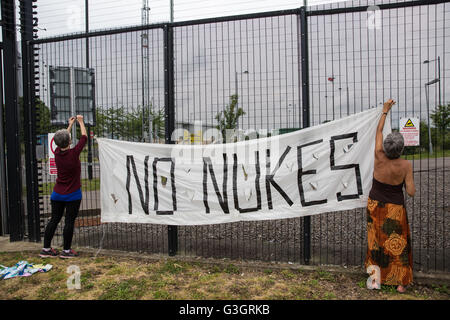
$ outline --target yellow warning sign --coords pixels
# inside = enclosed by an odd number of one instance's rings
[[[420,119],[416,117],[408,116],[399,119],[399,132],[403,135],[404,141],[404,145],[407,146],[419,146],[420,144]]]
[[[403,126],[406,127],[414,127],[414,125],[412,121],[410,120],[412,119],[408,119],[405,125]]]

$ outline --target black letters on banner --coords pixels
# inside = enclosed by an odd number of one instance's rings
[[[238,195],[237,188],[237,156],[235,152],[233,155],[233,192],[235,209],[242,213],[252,212],[257,211],[261,209],[261,199],[260,182],[259,184],[260,176],[260,168],[259,155],[259,151],[255,151],[256,162],[255,166],[256,170],[255,185],[257,196],[257,206],[253,208],[240,208],[239,205]]]
[[[210,157],[204,157],[203,160],[203,199],[206,210],[206,213],[210,213],[210,209],[208,203],[207,179],[208,171],[209,170],[213,184],[215,192],[218,198],[221,207],[224,213],[228,214],[229,212],[227,192],[227,156],[224,152],[223,156],[224,160],[223,177],[223,198],[220,193],[215,175],[211,161]]]
[[[157,215],[173,215],[174,211],[178,210],[177,209],[176,191],[175,182],[174,170],[175,168],[175,162],[173,158],[159,158],[155,157],[153,163],[153,184],[155,204],[154,205],[154,211],[155,209]],[[159,202],[158,204],[157,175],[157,163],[160,161],[167,162],[171,162],[170,173],[171,178],[172,194],[173,207],[173,211],[162,211],[158,210]]]
[[[290,151],[291,147],[287,145],[286,149],[280,158],[277,164],[272,173],[270,171],[270,149],[266,149],[266,179],[265,177],[266,185],[266,189],[269,209],[273,209],[271,191],[270,184],[272,184],[275,188],[282,196],[291,207],[293,203],[289,197],[274,180],[274,176],[280,167],[288,152]]]
[[[355,199],[359,198],[359,196],[363,194],[361,178],[360,169],[359,164],[335,165],[335,141],[338,140],[353,138],[353,143],[357,143],[357,132],[352,132],[354,133],[345,134],[331,137],[330,142],[330,147],[331,151],[330,156],[330,164],[331,170],[342,170],[355,168],[355,173],[358,193],[349,195],[342,195],[340,191],[337,194],[337,200],[339,201],[351,199]]]
[[[175,181],[175,160],[172,158],[159,158],[155,157],[153,163],[153,175],[154,209],[157,215],[173,215],[177,208],[176,190]],[[222,193],[220,192],[218,183],[210,157],[203,157],[203,201],[206,209],[206,213],[210,213],[210,208],[208,202],[208,190],[207,183],[209,171],[215,192],[219,202],[220,206],[225,214],[230,214],[227,191],[228,177],[228,171],[227,154],[223,152],[223,157],[224,161],[223,170]],[[133,174],[135,180],[140,202],[143,210],[148,216],[149,212],[149,167],[148,169],[149,156],[146,156],[144,162],[144,180],[145,192],[144,192],[136,169],[135,158],[131,155],[126,155],[127,178],[126,183],[126,189],[128,196],[128,212],[132,215],[132,201],[130,189],[131,179]],[[341,170],[354,169],[357,187],[357,194],[352,194],[344,195],[340,192],[336,193],[338,201],[353,199],[357,199],[363,194],[360,168],[359,164],[352,164],[336,165],[335,160],[335,141],[347,139],[352,139],[353,143],[357,142],[357,132],[347,134],[332,136],[330,140],[330,166],[331,170]],[[161,161],[171,163],[170,169],[171,189],[173,206],[173,210],[159,210],[158,194],[157,163]],[[249,208],[240,208],[238,196],[237,176],[238,164],[237,154],[233,152],[233,175],[232,180],[233,186],[234,208],[241,213],[260,211],[262,206],[260,184],[261,172],[259,155],[259,151],[255,151],[256,164],[255,165],[256,171],[255,184],[257,200],[257,207]],[[266,173],[265,180],[268,208],[273,209],[271,186],[275,188],[291,207],[293,202],[280,186],[275,182],[274,177],[292,147],[287,146],[274,169],[270,173],[270,149],[266,149]],[[297,146],[297,159],[298,169],[297,182],[302,206],[305,207],[327,203],[327,199],[310,201],[305,201],[305,194],[302,180],[303,176],[316,174],[316,170],[309,170],[303,171],[302,152],[303,148],[317,144],[322,143],[323,139]]]
[[[297,147],[297,151],[298,173],[298,179],[297,177],[299,191],[300,195],[301,201],[302,206],[309,206],[327,203],[327,199],[306,202],[305,200],[304,189],[302,183],[302,178],[305,174],[306,175],[316,174],[316,170],[311,170],[303,171],[302,156],[302,148],[323,142],[322,138],[321,140],[317,140]]]
[[[149,214],[149,196],[148,173],[148,166],[149,156],[146,156],[144,161],[145,171],[144,181],[145,185],[145,198],[144,198],[141,186],[139,176],[138,178],[135,162],[133,156],[127,155],[126,165],[127,169],[127,177],[126,188],[128,195],[128,202],[129,214],[132,214],[132,204],[130,190],[130,179],[131,181],[130,164],[131,164],[136,183],[141,204],[145,214]]]

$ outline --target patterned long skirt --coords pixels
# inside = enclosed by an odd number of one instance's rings
[[[413,278],[412,273],[412,259],[410,230],[408,222],[406,210],[404,206],[390,203],[385,203],[375,200],[369,198],[367,208],[367,221],[368,249],[365,264],[366,268],[372,265],[380,267],[381,284],[390,285],[406,285],[412,282]]]

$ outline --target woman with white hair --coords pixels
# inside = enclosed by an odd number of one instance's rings
[[[397,285],[397,291],[402,293],[406,291],[405,286],[412,282],[412,258],[410,232],[407,215],[404,202],[403,185],[408,195],[414,196],[415,189],[411,162],[400,158],[404,147],[403,136],[397,132],[389,133],[383,141],[383,130],[387,114],[396,102],[391,99],[384,103],[383,112],[379,121],[376,133],[375,156],[374,165],[373,182],[368,201],[367,210],[367,217],[368,249],[365,264],[366,268],[373,266],[379,267],[379,284],[390,285]],[[372,276],[373,281],[377,281],[376,277]]]
[[[82,115],[78,115],[69,119],[69,125],[67,129],[58,130],[54,136],[54,141],[57,146],[55,152],[55,159],[57,170],[57,177],[51,198],[52,216],[46,227],[44,235],[44,247],[40,253],[40,257],[55,257],[59,255],[62,258],[71,258],[79,255],[71,248],[75,219],[77,217],[82,197],[81,186],[81,165],[79,157],[87,141],[87,134]],[[51,247],[51,242],[58,224],[63,215],[66,210],[65,223],[63,233],[63,251],[59,254],[56,250]],[[71,149],[71,140],[70,131],[75,120],[79,122],[82,135],[77,145]]]

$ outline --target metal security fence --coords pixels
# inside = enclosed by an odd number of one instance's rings
[[[110,30],[94,31],[29,41],[29,52],[36,52],[36,113],[39,117],[34,134],[41,137],[60,128],[50,126],[48,67],[88,67],[95,70],[95,85],[96,125],[88,128],[92,136],[142,142],[175,143],[178,138],[170,136],[175,129],[185,129],[194,134],[186,139],[196,142],[196,129],[205,130],[218,125],[216,117],[237,96],[236,104],[246,112],[235,126],[244,133],[250,130],[287,132],[322,123],[377,106],[390,96],[398,101],[392,116],[392,127],[397,130],[399,117],[414,114],[427,123],[439,103],[448,104],[449,46],[449,4],[442,1],[383,2],[369,8],[373,1],[350,1],[339,4],[202,20],[146,25]],[[81,154],[83,198],[74,236],[75,246],[194,256],[319,264],[362,265],[366,252],[365,208],[292,219],[246,222],[200,226],[170,226],[143,224],[100,223],[100,211],[98,150],[95,139],[89,139],[89,147]],[[434,154],[430,157],[427,130],[423,130],[421,147],[405,148],[406,158],[413,162],[418,195],[407,200],[407,210],[412,232],[414,268],[422,270],[449,271],[450,244],[446,234],[448,230],[448,171],[450,167],[448,149],[448,127],[435,125],[430,128]],[[56,179],[49,173],[46,152],[37,152],[36,157],[41,233],[50,215],[50,195]],[[439,82],[426,86],[437,74],[437,60],[440,64]],[[62,242],[62,225],[56,232],[55,242]],[[44,150],[43,145],[37,145],[37,150]],[[39,235],[31,238],[37,241],[41,240]]]
[[[309,12],[308,22],[309,30],[311,120],[317,124],[380,105],[390,96],[398,102],[392,112],[392,128],[399,130],[399,117],[416,116],[421,119],[421,148],[405,147],[406,159],[412,161],[417,192],[414,198],[407,197],[406,203],[412,238],[414,269],[419,270],[448,270],[449,247],[448,230],[449,203],[445,196],[448,185],[448,131],[431,127],[432,146],[436,146],[433,157],[429,157],[426,126],[430,126],[430,116],[438,105],[447,105],[449,98],[448,66],[449,44],[449,3],[411,1],[402,3],[380,5],[376,7],[321,8],[321,10]],[[365,258],[366,250],[365,208],[346,212],[340,212],[312,217],[312,255],[319,261],[332,264],[358,264]],[[432,88],[425,85],[434,79],[440,80]],[[427,109],[427,92],[430,96]]]

